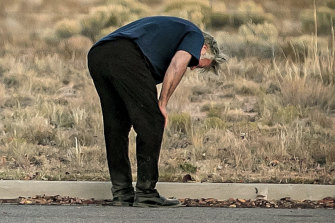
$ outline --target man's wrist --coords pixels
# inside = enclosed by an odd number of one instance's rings
[[[166,107],[167,105],[167,103],[163,100],[159,99],[158,103],[160,107]]]

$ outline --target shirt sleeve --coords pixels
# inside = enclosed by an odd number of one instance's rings
[[[177,48],[177,52],[178,50],[182,50],[185,51],[191,54],[192,56],[190,63],[188,65],[189,67],[193,66],[197,66],[199,63],[201,50],[203,46],[204,42],[204,38],[202,34],[198,32],[192,31],[186,34],[180,43]]]

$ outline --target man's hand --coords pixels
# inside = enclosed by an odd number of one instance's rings
[[[168,121],[168,117],[166,109],[167,105],[168,102],[172,94],[176,88],[184,74],[187,68],[187,66],[192,56],[188,52],[180,50],[176,52],[176,53],[172,59],[164,77],[164,78],[160,95],[159,102],[159,107],[165,119],[165,128],[167,125]]]
[[[162,105],[159,103],[159,108],[161,112],[165,119],[164,129],[165,127],[166,129],[168,122],[168,116],[167,112],[166,107]]]

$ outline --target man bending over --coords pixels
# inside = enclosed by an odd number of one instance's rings
[[[170,98],[183,76],[187,68],[212,68],[217,71],[219,64],[225,60],[221,54],[213,37],[203,32],[192,23],[186,20],[174,17],[157,16],[140,19],[124,26],[106,36],[93,45],[88,55],[88,67],[100,99],[103,114],[104,130],[108,163],[112,184],[113,204],[125,206],[175,206],[180,203],[175,199],[167,199],[159,195],[155,187],[158,180],[158,163],[164,128],[167,124],[168,118],[166,107]],[[128,135],[132,125],[137,135],[136,140],[137,176],[136,193],[132,185],[131,167],[128,155]],[[157,99],[156,84],[163,83],[159,99]]]

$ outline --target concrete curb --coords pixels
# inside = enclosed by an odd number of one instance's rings
[[[163,195],[167,197],[188,198],[215,198],[221,200],[232,198],[254,199],[258,197],[263,197],[269,200],[279,199],[285,197],[290,197],[295,200],[319,200],[325,197],[335,197],[335,185],[321,185],[299,184],[251,184],[229,183],[172,183],[158,182],[157,187],[158,191]],[[112,195],[110,190],[111,182],[73,181],[29,181],[7,180],[0,180],[0,199],[11,199],[21,196],[25,197],[37,195],[58,195],[84,198],[105,199],[111,199]]]

